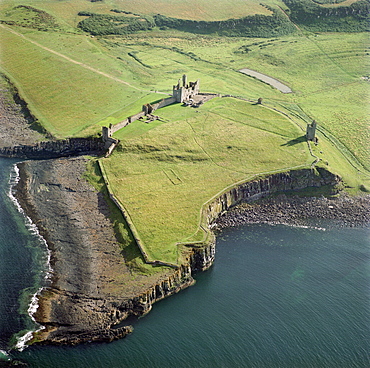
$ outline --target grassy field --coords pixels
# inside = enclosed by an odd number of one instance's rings
[[[145,90],[137,86],[128,85],[132,80],[132,74],[126,72],[124,63],[112,58],[101,51],[99,45],[81,35],[61,35],[53,33],[46,37],[44,32],[32,31],[30,35],[26,32],[25,38],[15,29],[18,34],[12,33],[9,27],[0,27],[1,47],[1,67],[11,78],[29,104],[31,109],[48,131],[57,137],[80,136],[96,133],[100,130],[99,123],[107,117],[140,99],[145,96],[150,99],[155,99],[155,93],[152,97],[149,90]],[[96,129],[87,129],[97,124]]]
[[[75,26],[79,20],[75,15],[80,11],[88,11],[109,14],[111,9],[116,9],[143,14],[162,14],[167,16],[198,20],[222,20],[232,18],[239,18],[247,15],[260,14],[269,15],[272,13],[267,8],[260,4],[260,0],[226,0],[220,1],[198,0],[190,0],[186,2],[178,0],[157,0],[154,2],[151,0],[135,0],[134,2],[129,0],[106,0],[103,2],[89,2],[85,0],[69,0],[61,2],[53,0],[49,1],[39,0],[4,0],[2,5],[11,4],[17,5],[21,4],[29,5],[35,7],[40,8],[62,19],[67,23]],[[277,4],[284,6],[281,0],[268,0],[263,3],[269,5],[273,5]]]
[[[201,90],[242,96],[252,99],[262,97],[272,103],[280,102],[298,104],[305,113],[342,141],[364,166],[370,167],[369,158],[366,148],[370,140],[368,113],[364,103],[369,97],[368,80],[362,79],[368,74],[370,49],[367,34],[363,33],[345,34],[341,33],[307,34],[270,39],[230,38],[210,36],[198,36],[176,31],[155,31],[124,37],[91,38],[86,35],[59,30],[54,32],[41,32],[27,28],[13,27],[13,31],[24,34],[25,38],[10,32],[9,27],[1,30],[1,66],[21,90],[35,114],[49,131],[57,137],[74,136],[84,136],[98,133],[101,125],[118,122],[134,112],[144,102],[152,101],[162,96],[150,95],[150,91],[170,92],[171,86],[181,74],[188,73],[194,79],[201,78]],[[41,8],[51,13],[60,24],[70,22],[69,14],[75,16],[84,4],[98,12],[114,3],[66,2],[63,7],[58,1],[44,2]],[[235,70],[248,67],[273,76],[289,85],[296,92],[290,96],[282,94],[248,77],[239,75]],[[31,58],[22,58],[27,53]],[[135,54],[135,59],[128,54]]]
[[[225,73],[247,67],[275,77],[290,86],[295,93],[291,95],[273,94],[269,91],[239,88],[250,77],[238,76],[239,81],[235,81],[235,73],[231,73],[233,78],[233,88],[226,81],[231,79],[225,78],[225,83],[209,82],[207,78],[202,78],[202,84],[206,90],[214,88],[224,93],[233,93],[256,99],[258,93],[272,103],[298,104],[305,113],[337,137],[351,150],[364,166],[370,167],[369,156],[367,150],[370,141],[369,128],[369,109],[366,103],[369,99],[369,81],[364,79],[368,74],[370,66],[368,35],[364,33],[356,34],[341,34],[324,34],[305,36],[292,36],[275,39],[230,39],[211,37],[191,37],[180,34],[162,40],[158,37],[137,37],[136,45],[131,41],[130,47],[136,51],[139,58],[153,69],[163,67],[169,70],[176,60],[175,51],[155,47],[174,47],[185,52],[191,52],[203,60],[209,61],[208,69],[219,70],[224,69]],[[143,45],[145,39],[148,45]]]
[[[58,138],[97,135],[103,125],[115,124],[140,110],[143,104],[164,98],[185,72],[192,81],[200,78],[201,91],[242,97],[253,102],[262,96],[263,106],[231,98],[214,99],[197,109],[186,108],[176,105],[157,111],[164,121],[147,124],[138,121],[115,134],[122,142],[110,158],[102,161],[115,194],[128,210],[151,258],[176,263],[178,259],[176,242],[201,240],[204,234],[199,231],[201,205],[227,186],[258,174],[302,166],[309,167],[314,158],[309,155],[306,143],[295,139],[304,136],[306,123],[315,119],[318,124],[319,146],[313,146],[314,154],[321,159],[320,164],[343,177],[348,190],[354,193],[369,188],[369,75],[370,46],[367,33],[315,33],[297,30],[294,35],[267,38],[223,37],[216,35],[201,35],[169,29],[159,29],[122,36],[91,37],[75,26],[84,18],[78,15],[79,10],[113,15],[111,8],[148,15],[159,13],[177,18],[212,21],[257,14],[270,15],[270,11],[256,0],[200,1],[181,2],[176,0],[149,1],[107,0],[103,2],[39,0],[26,1],[6,0],[0,4],[0,20],[9,22],[0,26],[0,68],[14,83],[34,114],[48,131]],[[283,94],[268,85],[238,72],[242,68],[250,68],[278,79],[292,88],[293,94]],[[120,225],[122,219],[116,222],[117,233],[121,233],[123,246],[140,272],[149,272],[138,252],[134,250],[127,230]],[[281,0],[269,0],[263,4],[286,7]],[[19,4],[28,5],[46,13],[41,13],[25,7],[9,9]]]
[[[244,96],[247,90],[249,96],[256,99],[261,95],[274,96],[277,92],[264,85],[257,84],[249,80],[240,81],[239,75],[232,70],[210,69],[208,62],[196,61],[181,53],[155,47],[153,52],[144,46],[144,50],[150,57],[158,67],[152,70],[144,67],[127,54],[138,49],[129,45],[112,47],[112,41],[99,42],[84,35],[54,32],[49,33],[7,26],[0,27],[1,45],[1,56],[0,64],[5,73],[11,78],[29,104],[31,109],[48,131],[57,137],[84,136],[98,133],[104,124],[117,122],[138,111],[143,104],[166,96],[150,92],[155,90],[171,94],[172,85],[182,73],[194,72],[194,77],[202,79],[203,90],[227,93],[231,91]],[[140,51],[139,56],[145,58]],[[29,55],[25,59],[22,55]]]
[[[197,109],[187,108],[177,104],[157,111],[165,122],[147,123],[138,121],[116,133],[116,137],[121,140],[121,144],[111,157],[101,161],[109,178],[111,188],[116,197],[123,203],[130,216],[151,259],[177,263],[178,259],[176,243],[198,241],[203,239],[204,234],[198,231],[200,220],[200,209],[204,203],[217,193],[233,183],[252,177],[256,174],[288,169],[302,165],[307,167],[313,161],[303,140],[296,144],[288,143],[303,135],[300,128],[285,117],[265,107],[230,98],[215,98]]]

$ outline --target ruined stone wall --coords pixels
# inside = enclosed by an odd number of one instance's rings
[[[105,157],[106,158],[110,156],[115,148],[117,146],[120,141],[114,138],[108,138],[105,142],[105,146],[104,146],[106,150]]]
[[[156,109],[162,108],[166,106],[170,105],[176,102],[176,98],[175,97],[171,97],[162,100],[158,103],[152,105],[153,109],[153,111],[158,110]]]
[[[108,127],[102,127],[102,132],[103,142],[107,142],[112,135],[113,134],[119,130],[125,127],[131,123],[145,116],[145,112],[141,110],[141,112],[131,116],[126,119],[115,125],[111,125],[108,129]],[[165,99],[164,99],[157,103],[152,105],[151,106],[153,112],[158,109],[172,104],[176,102],[176,98],[174,97],[170,97]]]
[[[142,111],[136,114],[131,116],[129,119],[131,123],[135,121],[144,116],[145,116],[145,113]]]
[[[114,134],[113,133],[126,126],[130,123],[129,119],[126,119],[117,124],[116,125],[112,125],[110,129],[110,135]]]
[[[111,134],[112,134],[121,129],[125,127],[131,123],[135,121],[144,116],[145,116],[145,113],[142,111],[126,119],[115,125],[110,126],[110,130]]]

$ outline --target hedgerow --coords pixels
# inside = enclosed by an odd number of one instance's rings
[[[108,35],[112,34],[119,35],[124,35],[140,31],[151,30],[155,25],[154,20],[147,16],[138,17],[126,16],[119,16],[93,13],[89,12],[79,12],[78,15],[83,16],[87,16],[89,17],[79,22],[78,27],[87,32],[93,35]]]

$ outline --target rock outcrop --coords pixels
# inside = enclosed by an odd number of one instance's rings
[[[0,148],[0,157],[18,158],[27,159],[46,159],[84,155],[102,155],[105,151],[105,145],[100,138],[70,138],[63,140],[54,140],[39,142],[32,145],[18,145],[10,147],[4,147]]]
[[[213,229],[221,230],[223,228],[255,223],[280,224],[299,226],[327,227],[326,220],[330,220],[330,226],[343,227],[356,227],[369,226],[370,222],[370,194],[357,197],[351,197],[342,193],[339,197],[328,198],[324,197],[309,197],[287,196],[284,194],[279,194],[278,196],[265,198],[254,203],[243,203],[236,206],[221,216],[215,221]]]
[[[124,321],[131,316],[138,317],[144,315],[150,311],[154,303],[177,292],[194,283],[193,274],[205,270],[213,264],[215,253],[214,236],[205,244],[187,245],[182,247],[184,263],[177,267],[156,266],[152,269],[157,271],[149,275],[138,272],[133,273],[125,261],[125,254],[116,238],[110,218],[110,209],[102,194],[97,192],[83,177],[86,167],[87,159],[80,157],[48,160],[28,161],[18,164],[21,179],[18,184],[16,196],[28,215],[38,227],[52,253],[51,263],[53,275],[51,284],[43,290],[39,298],[39,307],[33,318],[45,328],[36,334],[34,342],[58,344],[74,344],[91,341],[109,341],[123,337],[132,331],[132,327],[124,325]],[[205,215],[209,226],[222,213],[240,202],[254,200],[274,192],[299,189],[309,186],[334,185],[340,181],[338,177],[326,171],[301,170],[277,174],[243,184],[231,189],[209,203]]]
[[[45,139],[45,135],[40,133],[42,129],[35,118],[30,112],[26,103],[21,98],[16,88],[12,84],[6,76],[0,73],[0,148],[5,147],[12,147],[16,145],[27,144],[33,144],[41,140]]]
[[[302,189],[311,187],[316,188],[324,186],[328,186],[335,188],[341,181],[340,177],[322,168],[313,169],[292,170],[287,172],[273,174],[264,178],[249,181],[233,188],[225,192],[217,198],[209,202],[208,206],[205,210],[208,225],[212,224],[215,219],[221,214],[228,210],[232,207],[242,202],[251,202],[267,196],[274,193],[290,191],[297,191]]]

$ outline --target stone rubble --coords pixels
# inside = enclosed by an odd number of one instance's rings
[[[325,220],[333,220],[332,224],[343,227],[369,226],[370,222],[370,195],[366,195],[354,197],[344,194],[334,198],[318,197],[310,197],[288,196],[281,194],[273,197],[262,199],[258,202],[242,204],[234,207],[216,219],[214,228],[219,230],[223,228],[256,223],[279,224],[284,224],[298,226],[317,226]]]

